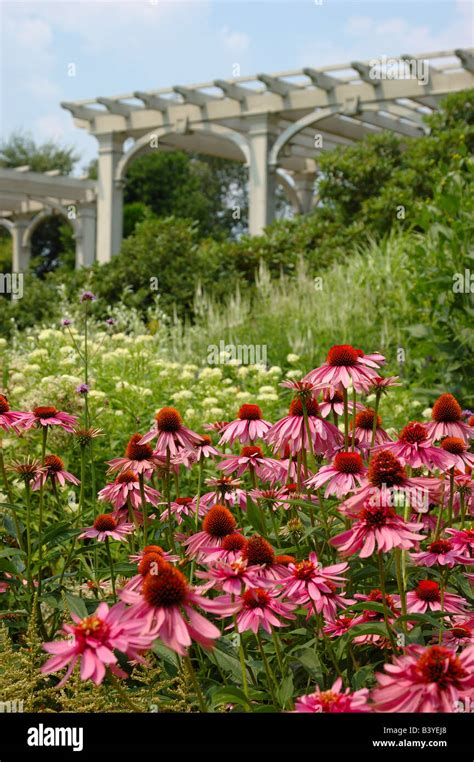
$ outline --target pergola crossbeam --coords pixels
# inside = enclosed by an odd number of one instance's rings
[[[463,68],[470,72],[474,72],[474,55],[472,51],[465,49],[456,49],[454,54],[458,57],[462,64]]]
[[[258,74],[256,78],[265,85],[268,91],[284,97],[288,96],[295,88],[295,86],[276,77],[264,74]]]

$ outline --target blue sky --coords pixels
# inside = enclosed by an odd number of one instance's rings
[[[96,154],[96,140],[73,126],[71,115],[59,106],[60,101],[115,95],[129,92],[233,77],[233,64],[239,64],[242,75],[345,62],[358,58],[369,59],[376,56],[440,50],[473,45],[473,6],[470,0],[413,0],[404,3],[391,0],[322,0],[321,6],[314,0],[133,0],[24,0],[0,0],[1,20],[1,76],[0,131],[3,138],[18,127],[30,131],[38,142],[52,137],[67,145],[75,145],[82,156],[82,166]],[[75,64],[76,76],[68,76],[68,65]]]

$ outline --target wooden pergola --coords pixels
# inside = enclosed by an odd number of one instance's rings
[[[416,137],[426,132],[423,116],[437,109],[440,99],[449,93],[470,88],[474,85],[474,51],[463,49],[402,56],[398,59],[359,61],[319,68],[309,68],[181,86],[152,91],[142,91],[61,104],[73,115],[75,124],[96,137],[99,147],[97,259],[104,262],[119,251],[122,234],[122,189],[127,167],[134,158],[148,151],[182,149],[244,162],[249,171],[249,226],[251,234],[259,234],[274,217],[274,185],[277,181],[283,184],[295,209],[301,212],[308,211],[312,201],[318,153],[355,142],[369,134],[389,130],[407,138]]]
[[[60,175],[56,170],[44,173],[32,172],[28,166],[11,169],[0,169],[0,224],[11,232],[13,245],[12,272],[25,272],[29,265],[31,237],[38,225],[45,219],[55,214],[60,215],[70,223],[73,229],[76,247],[76,267],[91,265],[95,259],[96,243],[96,182],[89,180]]]

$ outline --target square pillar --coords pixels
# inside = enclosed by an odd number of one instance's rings
[[[268,158],[275,132],[274,128],[268,116],[263,115],[249,118],[250,126],[248,137],[250,152],[249,179],[249,234],[254,235],[262,234],[265,227],[275,218],[275,170],[269,166]]]
[[[76,269],[83,267],[89,267],[95,262],[96,234],[96,208],[95,204],[82,204],[78,206],[76,233],[75,242],[76,240]]]
[[[97,205],[97,240],[96,257],[99,262],[104,263],[110,261],[113,255],[119,252],[122,240],[123,218],[123,183],[115,180],[116,169],[122,155],[122,148],[125,135],[114,133],[96,136],[99,144]]]
[[[12,237],[12,273],[24,273],[29,269],[30,255],[30,247],[29,243],[24,243],[26,234],[30,220],[25,218],[17,218],[12,221],[11,233]]]
[[[298,199],[299,213],[308,213],[311,209],[315,193],[315,188],[316,172],[301,172],[299,173],[293,173],[293,182]]]

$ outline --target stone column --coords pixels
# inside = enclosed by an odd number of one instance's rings
[[[119,252],[122,239],[123,217],[123,182],[115,182],[115,174],[118,163],[122,155],[122,149],[124,138],[121,134],[112,133],[96,136],[99,143],[98,179],[97,214],[97,240],[96,257],[99,262],[104,263],[110,261],[113,255]]]
[[[275,209],[275,170],[268,165],[269,151],[274,138],[272,126],[268,117],[264,115],[250,118],[250,127],[248,136],[250,151],[249,180],[249,232],[252,236],[261,234],[266,226],[274,219]]]
[[[12,237],[12,273],[23,273],[27,271],[29,267],[30,255],[30,243],[24,244],[25,235],[31,220],[23,217],[18,217],[12,221],[11,233]]]
[[[96,204],[82,204],[78,206],[76,233],[76,269],[91,266],[95,260],[96,236]]]
[[[299,211],[304,214],[310,211],[312,206],[314,195],[314,186],[316,175],[314,172],[304,172],[300,173],[293,173],[293,181],[299,204]]]

